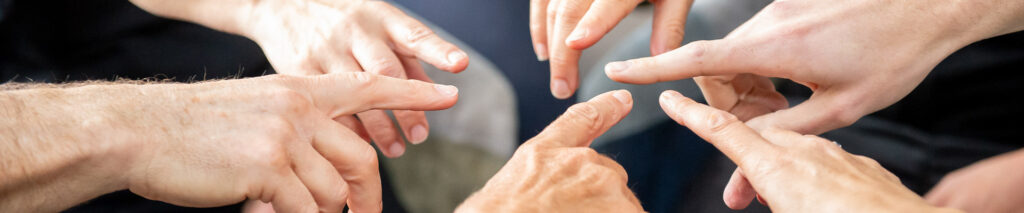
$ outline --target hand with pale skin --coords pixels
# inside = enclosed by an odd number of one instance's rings
[[[0,183],[0,212],[44,212],[57,211],[106,193],[126,189],[146,198],[188,207],[211,207],[233,204],[248,199],[270,202],[278,212],[339,212],[347,205],[355,212],[381,212],[381,183],[376,152],[371,145],[347,128],[331,119],[372,109],[438,110],[450,107],[458,100],[457,87],[405,80],[364,73],[340,73],[308,77],[277,75],[246,79],[217,81],[193,84],[107,85],[77,87],[68,89],[32,89],[0,92],[0,115],[9,119],[0,122]]]
[[[761,130],[771,127],[807,134],[817,134],[849,125],[863,116],[891,105],[911,92],[940,61],[955,51],[973,42],[1024,29],[1024,2],[1012,0],[997,0],[941,3],[918,1],[840,1],[781,0],[773,2],[723,39],[690,43],[682,47],[657,56],[610,63],[606,67],[606,74],[613,80],[626,83],[644,84],[694,78],[711,106],[733,113],[753,128]],[[768,77],[786,78],[809,87],[814,93],[808,100],[790,108],[782,95],[775,91]],[[756,195],[738,170],[726,188],[724,198],[727,205],[735,209],[745,208]]]
[[[581,51],[595,44],[644,0],[531,0],[530,13],[530,30],[535,52],[539,61],[550,60],[550,85],[553,96],[560,99],[569,99],[579,86],[578,68]],[[684,35],[684,23],[693,0],[650,0],[654,5],[654,20],[650,46],[652,55],[657,55],[680,46]]]
[[[713,145],[737,165],[760,195],[770,206],[772,212],[957,212],[951,209],[941,209],[929,205],[919,196],[902,185],[898,178],[870,158],[848,153],[831,141],[811,135],[802,135],[795,132],[773,128],[759,132],[746,125],[730,113],[696,102],[674,91],[666,91],[661,95],[660,102],[663,110],[673,119]]]
[[[624,90],[603,93],[587,102],[576,104],[539,134],[522,145],[508,162],[482,189],[472,195],[456,209],[456,213],[487,212],[643,212],[642,206],[626,184],[628,177],[623,167],[611,159],[589,148],[590,143],[627,115],[633,105],[630,93]]]
[[[1019,194],[1024,188],[1024,170],[1020,169],[1024,162],[1024,150],[1019,150],[983,160],[948,174],[933,188],[925,195],[925,199],[933,205],[950,208],[960,209],[966,212],[986,212],[990,213],[1011,212],[1018,212],[1024,209],[1024,198]]]
[[[424,61],[443,70],[455,73],[462,71],[468,66],[468,57],[461,49],[439,37],[423,24],[383,1],[353,0],[340,1],[294,0],[133,0],[135,4],[157,15],[194,22],[219,30],[248,37],[260,45],[268,59],[278,73],[294,75],[317,75],[331,73],[363,71],[392,77],[432,82],[418,61]],[[335,119],[368,140],[372,139],[387,157],[399,157],[406,151],[403,136],[416,145],[426,140],[430,127],[423,111],[393,110],[399,129],[384,110],[372,110]]]

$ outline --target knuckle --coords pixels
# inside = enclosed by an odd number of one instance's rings
[[[567,110],[566,114],[570,119],[570,121],[578,124],[584,127],[588,133],[594,133],[600,130],[600,128],[605,121],[605,118],[601,114],[597,107],[590,103],[580,103],[574,105]]]
[[[253,144],[261,144],[258,146],[252,146],[252,149],[246,153],[246,157],[247,162],[252,162],[259,166],[260,166],[274,170],[279,170],[289,168],[291,167],[290,161],[287,155],[284,151],[284,147],[280,140],[268,139],[257,139],[257,141],[264,141],[255,143]]]
[[[697,65],[701,65],[705,63],[707,57],[704,57],[709,49],[711,45],[711,41],[703,40],[695,41],[689,44],[684,54],[688,58],[693,61],[693,63]]]
[[[740,123],[736,116],[726,112],[719,110],[712,110],[707,115],[705,120],[707,128],[714,132],[720,132],[727,131],[735,125]]]
[[[594,166],[591,175],[595,176],[595,186],[613,186],[617,184],[621,184],[623,181],[618,173],[612,169],[602,166]]]
[[[403,70],[403,68],[400,62],[391,58],[378,58],[370,62],[368,67],[372,68],[372,72],[382,75],[392,77],[400,77]]]
[[[377,83],[378,79],[374,74],[362,72],[353,72],[349,73],[343,73],[348,75],[352,85],[356,88],[366,91],[374,91],[374,88]]]
[[[550,65],[554,68],[566,68],[573,67],[578,65],[578,61],[574,60],[570,60],[569,57],[564,54],[560,54],[557,52],[552,52],[551,56],[550,57]],[[570,70],[561,70],[565,72]]]
[[[288,113],[301,113],[310,108],[312,104],[309,99],[306,95],[298,91],[290,89],[284,88],[279,89],[275,89],[268,93],[268,98],[269,102],[275,105],[277,110]]]
[[[371,146],[365,144],[358,155],[359,155],[354,163],[357,165],[363,165],[358,168],[362,168],[363,172],[360,173],[370,174],[378,168],[378,162],[376,150]]]
[[[590,148],[582,147],[575,147],[577,148],[572,148],[570,153],[572,153],[572,158],[581,160],[586,161],[596,162],[599,158],[600,154],[596,152],[597,151]]]
[[[415,46],[432,38],[434,35],[433,31],[426,27],[421,25],[417,25],[409,27],[409,33],[406,37],[406,40],[410,45]]]
[[[288,118],[281,116],[273,116],[268,118],[260,120],[260,125],[262,125],[264,131],[262,131],[266,138],[278,141],[294,139],[295,134],[293,124]]]
[[[377,158],[375,149],[367,144],[361,148],[351,159],[348,163],[348,165],[336,165],[337,169],[344,171],[343,177],[350,182],[363,182],[377,177],[373,175],[377,170],[379,162]]]
[[[685,25],[684,20],[680,19],[667,19],[662,27],[664,31],[671,34],[668,35],[673,36],[680,36],[680,37],[684,34],[685,30]]]

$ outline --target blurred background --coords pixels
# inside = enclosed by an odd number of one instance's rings
[[[408,148],[404,156],[392,160],[380,156],[385,199],[385,212],[449,212],[497,171],[519,143],[531,138],[572,104],[614,89],[629,89],[635,96],[635,107],[627,118],[594,143],[594,148],[620,162],[629,172],[629,184],[649,212],[730,212],[721,201],[721,191],[735,166],[705,142],[664,116],[657,104],[657,94],[670,88],[702,101],[700,93],[691,80],[640,86],[612,83],[601,71],[607,62],[647,56],[653,8],[643,3],[597,45],[586,50],[580,62],[581,88],[573,98],[559,101],[550,95],[548,64],[536,60],[529,37],[529,1],[446,0],[442,1],[396,0],[392,2],[432,27],[435,31],[470,54],[470,67],[461,74],[450,74],[428,67],[427,73],[438,82],[456,85],[462,90],[460,102],[452,109],[427,113],[433,127],[428,142]],[[60,82],[103,79],[170,79],[184,83],[207,79],[251,77],[275,73],[256,44],[243,37],[218,32],[193,24],[155,17],[124,0],[0,0],[0,76],[6,82]],[[976,43],[946,59],[908,98],[847,128],[833,131],[822,136],[842,143],[845,150],[874,158],[900,177],[915,192],[923,194],[949,172],[985,158],[1021,147],[1005,127],[993,126],[992,120],[1020,120],[1022,106],[1013,102],[985,101],[1006,99],[998,94],[962,91],[1021,91],[1021,83],[1001,82],[986,85],[960,84],[966,81],[999,81],[988,78],[981,80],[980,75],[1022,77],[1019,67],[1024,63],[1023,45],[1019,42],[1024,35],[1016,33]],[[697,0],[688,19],[686,42],[721,38],[769,2],[764,0]],[[66,212],[239,212],[242,205],[203,209],[179,207],[145,199],[124,191],[103,196]],[[795,104],[810,96],[810,90],[781,79],[776,86]],[[985,104],[988,108],[958,114],[973,105],[958,104],[966,100]],[[756,203],[742,212],[767,212],[766,208]],[[935,118],[936,114],[952,115],[947,119]]]

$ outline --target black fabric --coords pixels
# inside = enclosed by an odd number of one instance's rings
[[[823,134],[824,137],[838,141],[850,152],[864,155],[874,158],[903,179],[904,183],[914,191],[923,194],[932,187],[946,174],[982,159],[1024,147],[1024,142],[1017,137],[1022,127],[1018,122],[1024,118],[1024,101],[1019,100],[1024,86],[1024,31],[976,42],[956,52],[941,62],[923,81],[919,86],[906,97],[893,105],[880,111],[867,116],[850,127]],[[807,98],[811,92],[802,86],[791,82],[779,86],[779,90],[789,97]]]
[[[191,79],[220,78],[236,76],[256,76],[266,73],[272,73],[271,67],[256,44],[242,37],[217,32],[197,25],[155,17],[136,7],[125,0],[34,0],[30,1],[14,1],[6,11],[8,15],[0,24],[0,76],[1,80],[57,82],[69,80],[102,79],[112,79],[116,77],[139,78],[162,76],[184,81]]]

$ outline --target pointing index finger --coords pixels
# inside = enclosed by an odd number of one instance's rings
[[[713,145],[722,152],[741,168],[747,167],[746,162],[754,162],[759,161],[775,147],[762,138],[758,132],[745,125],[731,114],[696,102],[683,96],[678,92],[669,90],[662,93],[660,100],[663,110],[674,120],[690,129],[695,133]]]
[[[565,147],[584,147],[589,146],[590,142],[613,126],[628,114],[632,107],[632,99],[630,93],[625,90],[619,90],[601,94],[586,102],[576,104],[571,107],[561,116],[545,129],[536,137],[539,140],[532,140],[526,143],[531,144],[535,143],[542,146]]]
[[[304,81],[301,89],[307,91],[318,108],[328,113],[329,117],[336,117],[342,115],[348,115],[372,109],[407,110],[425,111],[446,109],[454,105],[458,98],[458,90],[455,86],[436,84],[415,80],[399,79],[362,72],[349,72],[322,75],[311,77],[311,81]]]

